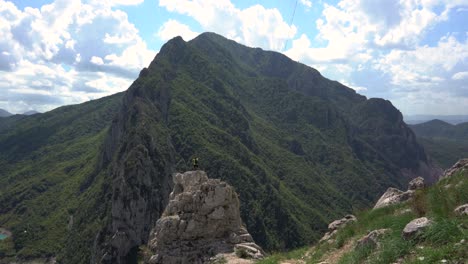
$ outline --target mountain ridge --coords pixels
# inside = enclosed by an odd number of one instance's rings
[[[0,109],[0,117],[7,117],[13,115],[7,111],[3,109]]]
[[[468,122],[460,123],[455,125],[439,120],[432,120],[427,122],[409,126],[415,133],[421,143],[435,160],[444,168],[447,168],[455,162],[466,155],[468,151]]]
[[[89,103],[16,120],[17,129],[0,131],[0,168],[7,168],[0,177],[8,188],[7,174],[22,175],[21,163],[7,163],[6,158],[23,155],[25,160],[39,156],[46,158],[53,143],[58,142],[64,147],[55,150],[59,155],[75,143],[87,142],[73,158],[56,172],[58,180],[53,184],[49,183],[50,174],[39,177],[35,171],[28,171],[28,177],[43,180],[38,192],[26,182],[21,182],[21,187],[2,194],[0,198],[7,205],[0,216],[0,225],[12,226],[13,232],[19,232],[33,220],[41,237],[20,237],[11,256],[29,257],[48,254],[73,264],[88,260],[93,263],[128,263],[135,260],[141,245],[147,244],[150,229],[160,216],[167,203],[172,184],[170,180],[172,172],[188,170],[192,155],[199,155],[201,165],[209,174],[231,184],[240,195],[242,217],[255,240],[268,251],[298,247],[319,239],[329,220],[357,208],[367,207],[388,186],[403,186],[418,173],[433,181],[438,172],[403,120],[401,113],[387,100],[374,98],[368,99],[343,85],[325,78],[316,70],[295,62],[281,54],[246,47],[212,33],[205,33],[187,43],[178,36],[165,44],[148,68],[142,69],[139,76],[125,93]],[[64,178],[74,183],[66,191],[69,203],[57,198],[52,209],[58,217],[54,220],[45,221],[41,205],[34,203],[34,194],[49,200],[53,186],[61,186]],[[26,135],[41,136],[33,150],[36,154],[31,157],[29,148],[16,148],[15,144]],[[63,236],[40,231],[51,227],[60,226]],[[66,222],[71,216],[74,224],[68,231],[58,223]],[[53,116],[58,124],[36,122]],[[50,160],[39,160],[34,164],[39,167],[48,166]],[[75,132],[79,137],[82,126],[88,133],[73,140]],[[53,133],[56,128],[64,129],[60,137]],[[80,120],[65,128],[65,122],[73,120]],[[86,110],[94,107],[101,115]],[[30,209],[24,219],[26,204]],[[56,197],[63,197],[63,191]]]

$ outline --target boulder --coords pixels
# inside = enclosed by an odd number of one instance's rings
[[[349,224],[357,221],[357,218],[353,215],[347,215],[341,219],[331,222],[328,226],[328,230],[325,234],[320,240],[320,242],[327,241],[331,241],[330,239],[337,233],[338,229],[340,229],[344,227]]]
[[[243,225],[240,216],[238,195],[230,185],[217,179],[209,179],[204,171],[189,171],[182,174],[178,173],[173,175],[174,185],[173,192],[169,195],[170,200],[162,216],[156,223],[150,234],[150,239],[148,245],[152,253],[147,262],[152,263],[206,263],[214,256],[221,254],[234,254],[241,251],[243,257],[258,259],[264,257],[264,252],[253,240],[251,236]]]
[[[465,205],[461,205],[455,208],[454,212],[456,215],[463,216],[468,215],[468,204],[463,204]]]
[[[424,178],[421,177],[417,177],[410,181],[408,185],[408,190],[414,190],[423,189],[425,187]]]
[[[365,247],[371,247],[373,248],[378,246],[379,244],[379,240],[382,236],[391,231],[390,229],[377,229],[379,230],[374,230],[370,232],[366,235],[357,241],[357,243],[355,247],[355,249],[359,249]]]
[[[430,226],[432,223],[432,221],[425,217],[421,217],[413,220],[408,223],[403,230],[402,233],[403,238],[407,239],[411,239],[417,237],[421,232],[422,234],[423,230]]]
[[[347,224],[352,223],[357,221],[357,218],[353,215],[347,215],[341,219],[333,221],[328,225],[328,229],[331,231],[336,230],[342,228],[347,225]]]
[[[411,190],[404,192],[398,189],[391,187],[387,189],[387,190],[380,198],[375,205],[373,209],[382,208],[391,205],[403,202],[409,200],[413,195],[414,191]]]
[[[466,159],[461,159],[457,162],[450,168],[445,171],[442,177],[443,178],[450,177],[455,174],[461,171],[468,169],[468,158],[464,158]]]

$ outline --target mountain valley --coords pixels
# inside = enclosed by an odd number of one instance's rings
[[[191,158],[200,157],[200,166],[209,176],[229,183],[239,195],[241,217],[256,243],[268,252],[297,248],[318,241],[331,221],[348,213],[370,207],[389,186],[400,188],[417,176],[422,176],[429,183],[435,183],[442,171],[430,158],[410,128],[404,123],[402,115],[389,101],[377,98],[368,99],[340,83],[324,78],[317,70],[293,61],[282,54],[244,46],[213,33],[204,33],[187,43],[179,36],[166,43],[149,66],[141,70],[139,76],[125,92],[77,105],[61,107],[49,112],[30,116],[16,115],[0,119],[0,226],[12,231],[12,236],[0,242],[0,264],[17,259],[54,258],[60,263],[136,263],[139,253],[148,242],[151,230],[166,208],[173,185],[171,174],[191,169]]]

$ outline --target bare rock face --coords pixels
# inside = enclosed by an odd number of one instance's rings
[[[320,242],[329,241],[327,242],[332,242],[331,238],[336,234],[338,230],[342,228],[351,223],[357,222],[357,218],[353,215],[347,215],[341,219],[331,222],[328,226],[328,230],[325,234],[320,240]]]
[[[433,223],[432,221],[425,217],[421,217],[413,220],[406,225],[402,232],[402,234],[403,238],[407,239],[411,239],[416,237],[417,236]]]
[[[468,204],[464,204],[464,205],[459,206],[454,210],[455,214],[461,216],[468,215]]]
[[[366,235],[357,241],[357,243],[355,249],[357,249],[365,247],[371,247],[373,248],[378,246],[379,244],[379,239],[387,233],[391,231],[390,229],[377,229],[379,230],[374,230],[370,232]]]
[[[423,189],[425,187],[424,178],[421,177],[417,177],[410,181],[408,185],[408,190],[414,190]]]
[[[403,202],[409,200],[412,196],[414,191],[411,190],[404,192],[395,188],[391,187],[387,189],[387,190],[376,203],[373,209],[382,208],[391,205]]]
[[[174,188],[169,198],[169,202],[162,216],[157,222],[151,232],[148,245],[154,255],[149,257],[148,263],[207,263],[210,259],[219,254],[227,254],[240,251],[244,257],[253,258],[262,258],[264,254],[263,250],[255,244],[251,236],[243,225],[240,216],[238,195],[230,185],[217,179],[209,179],[204,171],[189,171],[182,174],[178,173],[173,176]]]
[[[450,168],[445,171],[442,178],[450,177],[455,174],[461,171],[466,170],[468,169],[468,158],[464,158],[466,159],[461,159],[457,162]]]
[[[408,183],[408,190],[405,192],[398,189],[392,187],[388,188],[386,192],[382,195],[375,205],[373,209],[382,208],[387,206],[404,202],[412,198],[415,190],[421,189],[425,187],[424,178],[420,177],[416,177]]]

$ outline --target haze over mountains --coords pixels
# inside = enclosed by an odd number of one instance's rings
[[[0,109],[0,117],[8,117],[12,115],[13,115],[13,114],[3,109]],[[27,111],[23,113],[21,114],[23,115],[29,115],[40,114],[40,112],[33,110],[29,110],[31,111]]]
[[[450,167],[453,164],[460,159],[466,157],[468,154],[468,122],[462,123],[455,125],[437,119],[423,123],[410,126],[417,136],[420,142],[441,167],[446,168]]]
[[[7,111],[3,109],[0,109],[0,117],[7,117],[13,115]]]
[[[408,115],[404,117],[404,119],[407,124],[418,124],[428,122],[432,120],[440,120],[451,124],[454,125],[466,122],[468,122],[468,116],[466,115]]]
[[[293,61],[281,54],[247,47],[212,33],[204,33],[188,43],[178,36],[165,44],[151,64],[140,72],[139,76],[126,92],[78,105],[62,107],[40,115],[0,118],[0,225],[8,227],[14,233],[14,241],[6,253],[9,258],[27,258],[43,256],[54,256],[69,263],[128,263],[135,259],[140,246],[147,244],[150,230],[165,208],[172,186],[171,173],[189,169],[191,157],[199,156],[201,166],[212,178],[219,178],[233,185],[240,197],[242,218],[256,242],[269,251],[297,247],[317,240],[329,222],[355,209],[369,206],[389,186],[401,187],[416,175],[435,181],[440,171],[431,161],[400,113],[389,101],[376,98],[368,99],[340,83],[326,79],[316,70]]]

